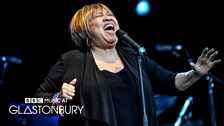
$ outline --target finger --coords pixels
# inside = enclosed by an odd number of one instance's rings
[[[65,93],[64,94],[63,92],[62,97],[66,99],[71,100],[74,98],[70,96]]]
[[[65,87],[68,87],[66,89],[70,90],[70,91],[74,92],[75,88],[74,84],[75,85],[77,81],[77,79],[75,77],[74,79],[67,84],[68,83],[65,83]]]
[[[201,56],[202,55],[206,55],[208,51],[208,47],[206,47],[202,52]]]
[[[195,68],[196,64],[192,62],[191,61],[190,65],[193,70],[195,70]]]
[[[190,66],[194,67],[196,65],[194,64],[196,63],[190,62]]]
[[[221,62],[221,59],[217,60],[216,60],[212,62],[212,64],[213,66]]]
[[[63,83],[62,88],[63,89],[73,91],[71,90],[75,90],[75,86],[71,85],[67,83]]]
[[[212,60],[218,55],[218,51],[215,51],[214,53],[210,55],[209,59]]]
[[[66,87],[66,89],[71,91],[75,90],[75,86],[73,85],[67,84]]]
[[[62,92],[69,96],[75,96],[75,90],[73,91],[65,90]]]
[[[77,80],[75,77],[73,80],[68,83],[71,85],[76,85],[74,84],[78,81]]]
[[[75,92],[75,86],[74,85],[76,84],[77,80],[75,77],[73,80],[69,82],[68,87],[69,87],[69,91],[74,92]]]
[[[75,92],[75,86],[67,84],[68,85],[65,85],[63,89],[68,91],[71,92]]]
[[[214,51],[214,48],[213,48],[209,50],[206,55],[207,58],[211,58],[210,57]]]

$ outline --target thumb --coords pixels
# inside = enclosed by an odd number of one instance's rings
[[[190,62],[190,66],[194,68],[196,64],[192,62]]]
[[[71,85],[76,85],[74,84],[78,81],[77,80],[75,77],[73,80],[68,83]]]
[[[192,62],[190,62],[191,69],[192,68],[195,72],[195,68],[196,64]]]

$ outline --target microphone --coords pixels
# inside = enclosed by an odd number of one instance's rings
[[[22,63],[22,59],[18,57],[14,56],[0,56],[0,60],[4,62],[9,62],[17,64],[21,64]]]
[[[119,39],[120,39],[126,44],[141,52],[145,52],[145,51],[144,47],[141,46],[131,38],[128,34],[128,33],[123,30],[120,29],[116,31],[116,34]]]
[[[159,44],[155,46],[156,50],[160,52],[171,51],[178,51],[183,49],[183,46],[179,45],[171,45],[163,44]]]
[[[174,125],[175,126],[180,126],[182,121],[182,118],[185,114],[188,108],[193,102],[193,98],[191,95],[185,102],[181,110],[181,112],[180,112],[178,117]]]

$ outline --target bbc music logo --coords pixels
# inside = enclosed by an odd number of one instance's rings
[[[35,104],[37,103],[42,104],[44,103],[44,99],[42,98],[25,98],[25,103],[30,104],[30,103]]]
[[[53,98],[49,99],[51,98],[25,98],[25,103],[28,104],[36,104],[51,103],[62,103],[63,104],[69,102],[67,101],[68,99]]]

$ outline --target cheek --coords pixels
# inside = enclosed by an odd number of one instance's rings
[[[101,26],[100,20],[99,19],[95,19],[93,20],[89,23],[90,27],[91,29],[91,27],[96,28]]]
[[[99,31],[102,26],[102,22],[101,24],[100,21],[95,19],[96,20],[91,21],[89,24],[90,30],[91,32],[95,32]]]
[[[96,23],[92,25],[90,25],[90,33],[94,36],[100,33],[101,32],[100,29],[101,31],[100,27],[102,27],[98,24]]]

